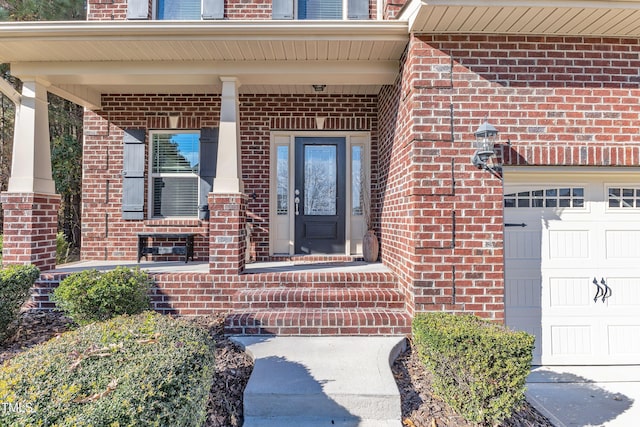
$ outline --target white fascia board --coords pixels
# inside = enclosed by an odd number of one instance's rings
[[[40,39],[69,40],[154,40],[180,39],[203,40],[329,40],[350,38],[372,40],[406,40],[408,33],[407,23],[395,20],[379,21],[375,20],[315,21],[298,20],[286,21],[261,21],[230,20],[226,21],[182,21],[178,22],[164,21],[115,21],[31,22],[0,22],[0,40]]]

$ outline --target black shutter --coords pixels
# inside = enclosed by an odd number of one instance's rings
[[[289,20],[294,18],[294,7],[293,0],[272,0],[272,19],[289,19]]]
[[[128,220],[140,220],[144,219],[144,196],[145,142],[145,129],[125,129],[123,139],[123,183],[122,206],[122,218]]]
[[[218,149],[218,140],[219,128],[202,128],[200,136],[200,154],[199,175],[200,179],[199,208],[199,219],[208,219],[209,215],[208,194],[213,190],[213,182],[216,172]]]
[[[149,11],[149,0],[128,0],[127,7],[127,19],[134,20],[148,19]]]
[[[224,0],[202,0],[202,18],[206,20],[209,19],[224,19]]]
[[[369,13],[370,15],[369,6],[369,0],[348,0],[348,16],[347,14],[348,19],[357,19],[362,20],[369,19]]]

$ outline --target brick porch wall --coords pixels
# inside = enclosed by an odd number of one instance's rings
[[[219,95],[108,95],[103,97],[103,111],[85,113],[85,135],[83,173],[83,237],[82,258],[86,260],[136,260],[136,233],[153,231],[162,232],[197,232],[195,252],[196,259],[209,259],[209,222],[197,220],[161,220],[125,221],[121,219],[122,179],[122,128],[168,129],[168,113],[180,112],[179,129],[195,129],[218,126],[220,104]],[[247,200],[247,215],[252,228],[251,255],[258,260],[267,260],[269,248],[269,232],[270,132],[274,130],[316,130],[315,118],[318,113],[326,116],[325,130],[365,130],[371,132],[373,166],[377,161],[377,95],[241,95],[240,100],[241,142],[243,179],[246,193],[257,195]],[[374,172],[372,180],[378,179]]]
[[[6,192],[1,195],[2,208],[4,212],[4,230],[2,254],[2,264],[6,265],[13,264],[33,264],[43,271],[52,270],[56,265],[56,239],[58,220],[58,211],[60,204],[60,196],[54,195],[27,193],[10,193]]]

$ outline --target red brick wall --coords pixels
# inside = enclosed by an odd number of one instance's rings
[[[384,2],[383,15],[383,19],[394,19],[396,18],[407,1],[405,0],[388,0],[390,1],[385,0]]]
[[[640,162],[640,74],[640,42],[636,39],[561,37],[423,35],[412,37],[396,85],[382,89],[380,97],[380,183],[382,192],[382,258],[400,275],[403,289],[412,296],[415,311],[432,310],[468,311],[498,320],[503,319],[502,183],[487,172],[476,169],[471,165],[473,132],[486,116],[499,130],[505,165],[590,166],[633,166]],[[455,232],[455,247],[451,247],[453,228]],[[451,172],[456,185],[453,192]]]
[[[87,5],[87,20],[90,21],[127,20],[127,0],[88,0]]]
[[[272,19],[272,0],[226,0],[224,18],[231,20],[267,20]],[[88,7],[87,20],[91,21],[104,20],[127,20],[127,0],[88,0]],[[377,9],[377,0],[370,0],[370,19],[376,19]],[[153,13],[153,0],[149,1],[149,16],[151,17]]]
[[[58,211],[60,204],[60,196],[54,195],[27,193],[12,193],[4,192],[1,196],[2,209],[4,210],[4,233],[2,253],[2,261],[3,265],[16,264],[34,264],[42,271],[52,270],[56,265],[56,237],[58,221]]]
[[[181,112],[179,128],[194,129],[218,125],[220,105],[219,96],[199,95],[108,95],[103,97],[103,111],[85,113],[84,175],[83,186],[83,259],[133,260],[136,256],[135,233],[144,231],[171,232],[195,232],[200,235],[196,240],[195,256],[199,259],[208,259],[208,222],[196,220],[161,220],[125,221],[121,219],[122,177],[122,128],[162,129],[168,127],[168,113]],[[246,194],[256,194],[256,199],[248,198],[247,214],[252,227],[252,254],[259,260],[267,259],[269,248],[269,181],[270,131],[275,130],[316,130],[315,117],[319,114],[326,116],[325,130],[366,130],[372,133],[372,158],[377,160],[377,95],[241,95],[240,100],[241,141],[243,178]]]

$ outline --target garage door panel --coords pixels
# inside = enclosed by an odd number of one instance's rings
[[[506,304],[513,307],[526,308],[534,308],[540,312],[541,302],[540,277],[534,278],[529,278],[507,279],[505,284],[507,288],[508,292],[505,292]]]
[[[532,230],[515,230],[505,235],[505,249],[512,260],[539,260],[541,257],[541,238],[539,229]]]
[[[591,324],[578,324],[574,325],[553,325],[549,328],[551,344],[551,351],[553,356],[582,355],[588,355],[592,353],[592,338],[593,332]]]
[[[621,325],[608,325],[607,328],[609,354],[615,357],[626,355],[631,355],[640,356],[640,324],[632,325],[625,324]],[[638,358],[636,357],[634,363],[638,363]]]
[[[623,260],[636,259],[640,261],[640,230],[635,229],[623,230],[615,230],[609,229],[605,231],[606,253],[605,255],[607,260]]]
[[[548,308],[553,309],[580,308],[581,312],[586,308],[595,304],[592,298],[595,293],[596,287],[590,284],[592,279],[586,276],[580,276],[576,277],[553,277],[549,278],[549,295]],[[565,315],[567,311],[563,311],[561,314]]]
[[[551,260],[564,259],[570,258],[575,259],[589,259],[590,234],[588,230],[551,230],[549,233],[549,255]]]
[[[608,307],[624,307],[640,309],[640,277],[607,277],[606,282],[611,290],[611,295],[606,300]]]

